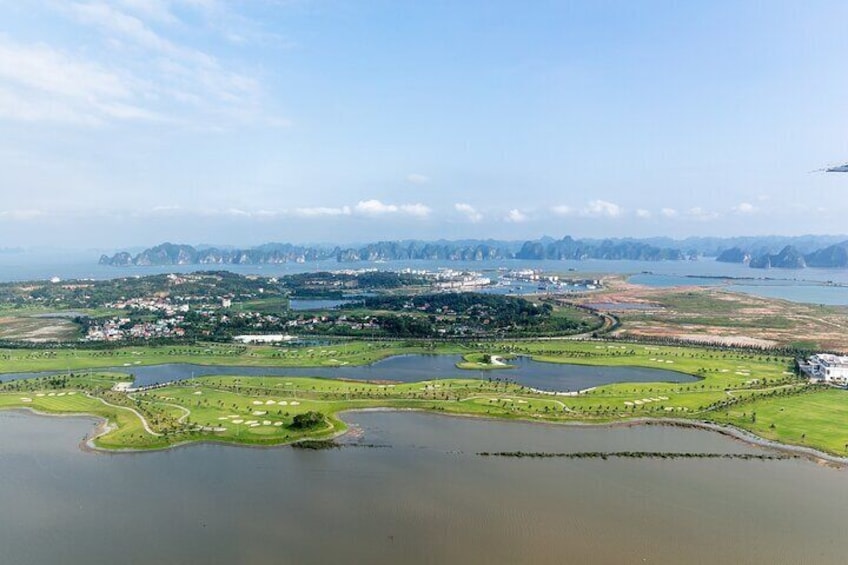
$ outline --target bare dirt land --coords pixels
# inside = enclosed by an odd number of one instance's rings
[[[19,316],[0,316],[0,339],[5,340],[25,341],[39,343],[43,342],[71,340],[78,337],[78,328],[71,320],[58,318],[46,318]]]
[[[749,346],[786,346],[848,351],[848,308],[797,303],[730,292],[720,288],[691,286],[667,288],[656,288],[630,284],[620,277],[610,277],[603,281],[607,290],[577,299],[578,304],[603,304],[602,310],[616,314],[623,324],[615,333],[621,336],[668,338],[696,343]]]

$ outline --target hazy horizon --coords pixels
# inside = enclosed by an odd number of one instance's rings
[[[569,234],[579,238],[786,235],[842,232],[848,209],[848,174],[811,172],[848,161],[848,76],[840,70],[848,56],[848,3],[830,1],[762,6],[743,3],[538,3],[531,6],[506,2],[420,3],[325,1],[126,0],[22,3],[0,0],[0,166],[4,199],[0,206],[0,247],[37,246],[110,249],[148,246],[165,241],[250,246],[266,242],[365,241],[404,239],[536,239],[542,234]]]

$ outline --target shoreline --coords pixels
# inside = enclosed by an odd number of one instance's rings
[[[414,412],[439,416],[500,422],[516,422],[563,427],[576,427],[609,428],[647,426],[663,426],[689,428],[717,433],[749,445],[800,456],[806,460],[840,469],[848,468],[848,457],[841,457],[808,447],[785,444],[763,438],[745,430],[733,426],[703,421],[672,418],[641,418],[618,422],[556,422],[527,419],[508,419],[481,415],[450,413],[417,408],[370,407],[344,410],[337,413],[337,419],[344,423],[346,428],[337,430],[328,437],[316,438],[303,438],[292,441],[266,445],[250,444],[211,439],[187,440],[165,446],[146,449],[129,448],[111,449],[99,447],[94,443],[96,439],[115,429],[106,418],[90,413],[57,413],[43,412],[27,407],[17,407],[8,409],[43,417],[81,418],[95,421],[94,427],[78,444],[83,452],[99,454],[137,454],[162,451],[199,445],[218,445],[228,447],[255,449],[272,449],[290,447],[295,443],[317,439],[332,440],[348,435],[350,428],[343,418],[345,413],[370,412]],[[329,432],[336,427],[330,422]]]

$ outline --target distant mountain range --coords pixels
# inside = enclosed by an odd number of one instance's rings
[[[578,240],[567,236],[559,240],[548,237],[524,242],[491,240],[423,241],[416,240],[384,241],[351,247],[270,243],[243,249],[164,243],[135,254],[124,252],[101,256],[99,264],[115,266],[145,266],[211,264],[221,265],[252,264],[272,264],[334,260],[341,263],[407,260],[483,261],[502,259],[537,260],[589,259],[657,261],[695,259],[701,256],[716,256],[718,261],[748,264],[757,268],[848,267],[848,241],[837,242],[840,238],[830,236],[719,238],[692,238],[681,240],[662,238],[638,239],[590,239]],[[770,251],[776,248],[781,250],[776,253]]]
[[[843,268],[848,267],[848,240],[806,253],[803,253],[793,245],[786,245],[778,253],[771,253],[767,251],[748,251],[735,247],[725,250],[717,257],[718,261],[737,263],[748,263],[751,268],[778,268],[801,269],[806,267],[823,268]]]

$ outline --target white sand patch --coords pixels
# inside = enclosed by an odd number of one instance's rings
[[[256,416],[262,416],[267,414],[267,411],[253,411],[252,414]]]
[[[288,404],[288,402],[286,401],[279,401],[277,404],[281,406],[287,406]]]
[[[721,372],[724,373],[728,373],[729,371],[729,369],[721,369],[720,373]]]
[[[263,403],[264,402],[260,401],[256,400],[258,401],[253,401],[252,404],[255,405],[262,405]]]
[[[56,395],[55,391],[47,394],[48,397],[55,397]]]
[[[217,418],[219,420],[227,420],[230,418],[227,416],[222,416]]]
[[[286,387],[287,386],[289,386],[293,385],[293,382],[285,382]]]
[[[197,391],[192,394],[196,395],[201,395],[202,393],[202,391]]]
[[[664,407],[664,410],[667,411],[673,411],[676,409],[673,407]]]
[[[39,397],[45,397],[45,393],[37,393],[36,396]]]
[[[218,432],[223,432],[227,431],[227,428],[222,426],[217,427],[213,428],[213,431]]]
[[[254,427],[258,427],[262,424],[257,423],[249,424],[249,427],[253,428]]]
[[[666,360],[665,363],[668,364],[674,364],[674,361],[672,360]]]
[[[66,393],[64,392],[59,392],[61,393],[57,393],[57,397],[62,397],[66,395]]]
[[[300,405],[300,402],[296,401],[293,401],[289,404],[292,406],[296,406]]]
[[[244,423],[247,425],[258,424],[258,421],[256,420],[249,420]]]
[[[240,424],[244,423],[244,420],[240,419],[235,419],[231,421],[235,424]]]
[[[643,403],[649,403],[653,402],[653,400],[649,398],[644,398],[642,399],[641,399]]]
[[[273,423],[274,426],[282,426],[283,424],[283,422],[280,422],[278,421]]]
[[[664,396],[660,396],[659,399],[664,401],[669,400],[669,397]]]
[[[517,403],[521,404],[525,404],[528,402],[524,400],[518,400]]]
[[[19,400],[26,403],[33,402],[32,398],[24,397],[23,397]]]
[[[636,400],[632,402],[636,405],[641,405],[644,403],[640,400]]]
[[[268,420],[264,420],[262,423],[263,426],[271,426],[272,424],[272,422]]]
[[[632,406],[635,404],[631,401],[624,401],[624,404],[627,406]]]
[[[269,400],[265,402],[265,405],[273,405],[277,403],[273,400]]]
[[[67,392],[68,396],[72,396],[76,394],[76,392],[74,391],[70,391],[72,392]]]

